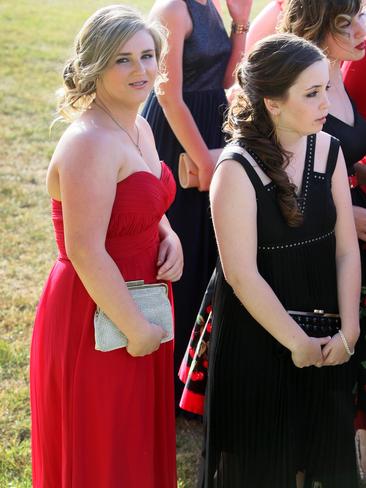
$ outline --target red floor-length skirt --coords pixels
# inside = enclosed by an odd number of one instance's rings
[[[32,343],[31,359],[32,455],[34,488],[176,488],[173,365],[173,341],[161,345],[158,351],[143,357],[131,357],[124,348],[105,353],[95,350],[93,319],[95,306],[65,253],[61,202],[53,201],[53,219],[59,255],[46,284],[37,310]],[[156,281],[156,262],[159,245],[158,224],[174,195],[174,183],[167,167],[163,163],[161,179],[146,172],[135,173],[118,184],[106,241],[106,248],[118,266],[125,280],[144,279],[146,283]]]

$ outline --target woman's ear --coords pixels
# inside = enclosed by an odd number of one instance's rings
[[[280,115],[280,103],[279,101],[267,98],[264,98],[263,100],[266,108],[270,115],[274,117]]]

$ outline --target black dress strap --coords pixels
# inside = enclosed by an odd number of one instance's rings
[[[255,170],[252,165],[248,160],[242,153],[243,150],[241,146],[237,145],[227,145],[221,154],[219,159],[216,165],[215,170],[224,160],[234,160],[238,162],[243,167],[247,174],[251,182],[257,193],[264,190],[264,185],[258,174]]]
[[[338,157],[339,150],[340,144],[339,140],[334,137],[331,136],[331,140],[329,149],[327,162],[326,169],[326,174],[332,176],[333,173],[335,168]]]

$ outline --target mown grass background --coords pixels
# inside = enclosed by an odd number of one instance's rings
[[[30,442],[30,415],[28,385],[29,346],[36,303],[56,253],[51,224],[49,199],[45,190],[45,173],[54,147],[63,127],[57,126],[49,135],[49,126],[54,116],[55,91],[60,85],[60,75],[64,62],[71,51],[73,39],[84,21],[93,11],[112,2],[92,0],[0,0],[0,251],[0,488],[31,488]],[[201,425],[196,422],[189,422],[179,419],[177,426],[177,449],[179,488],[190,488],[194,486],[197,462],[201,443]],[[153,2],[146,0],[139,0],[131,3],[146,13]],[[265,4],[267,0],[255,0],[253,15]]]

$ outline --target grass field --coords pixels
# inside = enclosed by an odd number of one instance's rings
[[[49,125],[54,116],[54,92],[60,84],[60,72],[71,48],[73,39],[84,20],[96,9],[109,3],[95,0],[20,0],[14,1],[0,0],[0,49],[2,60],[0,66],[0,310],[0,488],[25,488],[31,486],[29,401],[28,396],[28,366],[30,337],[35,308],[42,286],[56,254],[50,218],[50,207],[44,184],[47,165],[62,128],[58,127],[49,134]],[[193,488],[197,461],[201,440],[201,429],[199,425],[180,420],[177,429],[179,488]],[[132,3],[146,12],[152,3],[144,0]],[[258,11],[267,1],[255,0],[254,12]]]

